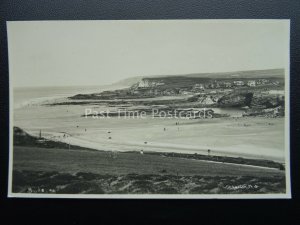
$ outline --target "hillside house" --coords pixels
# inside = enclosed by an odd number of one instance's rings
[[[251,87],[255,87],[256,85],[256,81],[254,80],[250,80],[247,82],[247,86]]]
[[[204,85],[202,84],[195,84],[193,88],[193,89],[204,90]]]
[[[232,86],[231,82],[223,82],[223,87],[228,88],[232,87]]]
[[[236,86],[243,86],[244,84],[244,82],[242,81],[235,81],[232,83]]]
[[[258,85],[264,85],[270,82],[268,81],[270,80],[264,79],[259,79],[257,82]]]

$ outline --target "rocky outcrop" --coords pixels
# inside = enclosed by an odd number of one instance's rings
[[[244,93],[240,94],[235,93],[231,93],[222,97],[218,100],[218,105],[221,107],[239,107],[250,106],[252,101],[253,93]]]
[[[243,116],[251,116],[268,117],[272,118],[277,117],[283,117],[285,113],[284,111],[284,107],[280,106],[277,107],[264,109],[254,108],[246,110],[246,111]]]
[[[259,108],[263,109],[279,107],[279,106],[284,107],[284,96],[280,97],[275,95],[271,95],[263,94],[262,94],[258,92],[254,93],[233,93],[226,95],[222,97],[218,100],[218,105],[221,107],[242,107],[247,106],[251,108]]]
[[[284,108],[284,97],[281,97],[273,95],[269,95],[257,93],[256,92],[253,96],[252,103],[251,101],[251,106],[255,108],[272,108],[280,106],[283,106]]]
[[[201,98],[200,96],[198,100],[200,104],[207,105],[211,105],[216,104],[215,98],[214,100],[211,96],[202,96]]]
[[[132,88],[148,88],[155,87],[159,86],[164,85],[164,82],[158,81],[153,81],[146,79],[142,79],[142,80],[132,86]]]

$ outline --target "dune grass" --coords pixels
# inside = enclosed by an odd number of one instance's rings
[[[112,155],[111,152],[80,150],[56,149],[14,146],[13,185],[13,192],[18,192],[70,194],[146,194],[221,194],[244,193],[283,193],[285,190],[285,179],[284,172],[277,169],[263,168],[201,161],[190,159],[171,157],[165,157],[158,155],[153,155],[130,153],[120,153]]]

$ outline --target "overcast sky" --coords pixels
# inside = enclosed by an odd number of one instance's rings
[[[159,20],[157,21],[68,21],[36,22],[8,22],[9,61],[10,75],[14,86],[55,86],[84,85],[101,85],[113,83],[125,78],[137,76],[186,74],[190,73],[219,72],[260,69],[284,68],[287,64],[289,37],[289,20],[258,21],[208,20]]]

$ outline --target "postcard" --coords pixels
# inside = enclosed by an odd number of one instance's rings
[[[79,21],[7,21],[10,89],[10,136],[9,197],[44,198],[151,198],[175,199],[230,198],[291,198],[290,181],[289,126],[289,78],[290,20],[202,20],[133,20]]]

